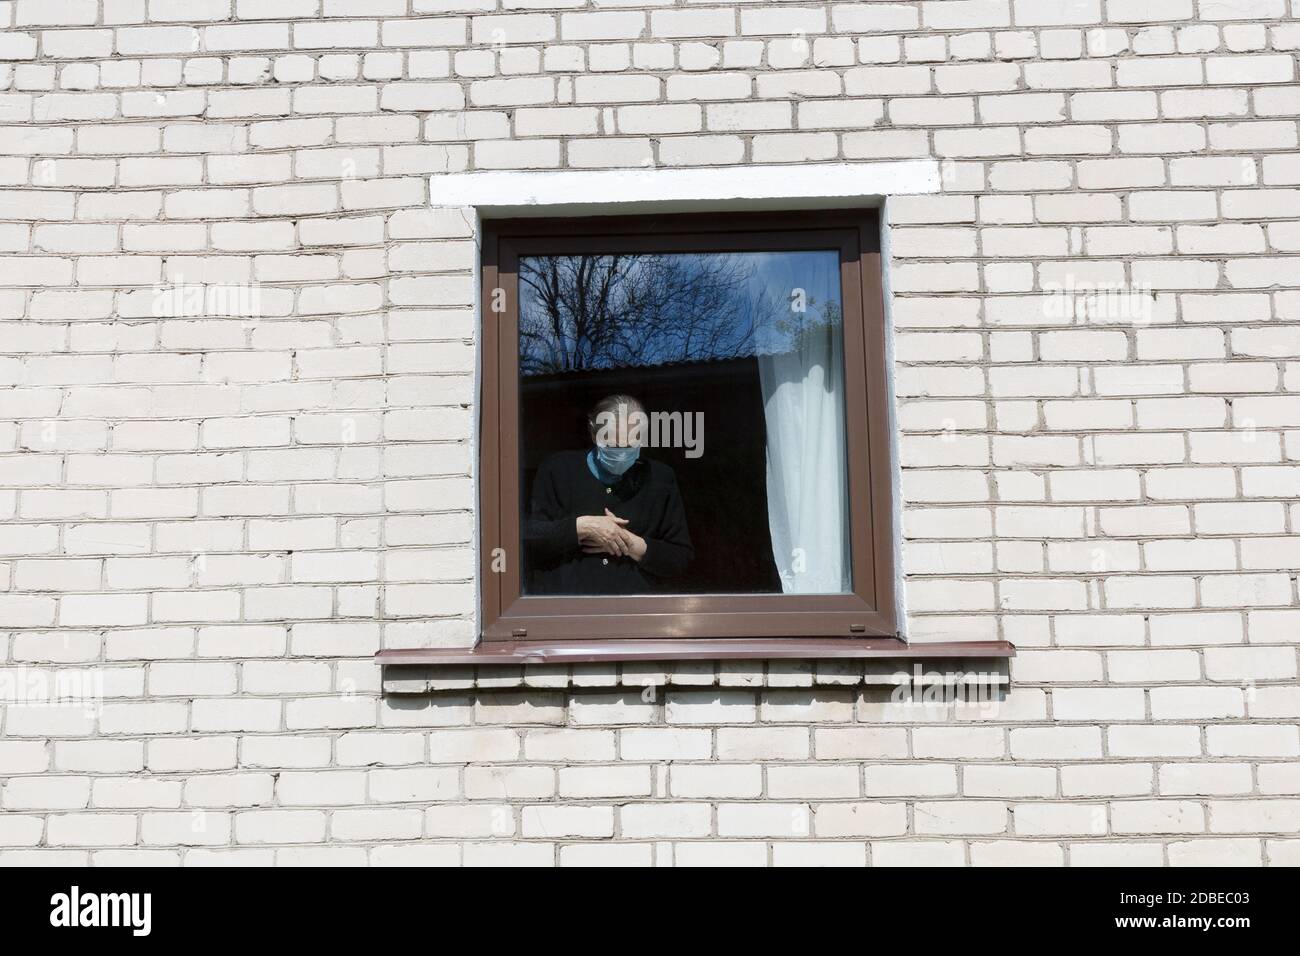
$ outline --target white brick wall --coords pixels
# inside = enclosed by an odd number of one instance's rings
[[[1300,540],[1300,4],[1295,0],[795,2],[544,0],[21,0],[0,3],[0,672],[0,862],[469,863],[1300,864],[1300,693],[1296,692]],[[818,685],[799,667],[640,668],[498,678],[499,688],[384,697],[371,655],[381,646],[462,645],[473,638],[473,219],[436,205],[436,174],[493,169],[686,167],[911,158],[942,161],[942,194],[897,198],[890,209],[908,628],[915,641],[1005,638],[1020,646],[1011,693],[995,707],[905,707],[881,687]],[[34,706],[59,691],[103,706]]]

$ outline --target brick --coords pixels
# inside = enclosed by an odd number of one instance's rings
[[[1291,288],[1300,249],[1294,36],[1280,0],[858,3],[525,4],[360,2],[182,0],[17,2],[0,53],[14,63],[0,107],[12,133],[0,171],[0,249],[11,256],[0,308],[0,614],[11,669],[102,669],[106,684],[98,717],[72,708],[10,707],[5,715],[0,863],[515,865],[1255,865],[1296,861],[1295,605],[1300,297]],[[474,641],[476,214],[438,206],[440,176],[471,171],[629,170],[787,164],[789,177],[816,175],[807,163],[938,160],[935,192],[890,196],[886,277],[892,300],[906,628],[910,640],[1009,639],[1019,646],[1010,691],[990,703],[919,705],[833,661],[382,671],[370,659],[378,648],[463,646]],[[256,316],[157,314],[162,281],[256,290]],[[1086,285],[1118,290],[1123,313],[1073,314]]]

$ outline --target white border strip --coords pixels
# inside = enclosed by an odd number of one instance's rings
[[[939,163],[932,159],[883,162],[738,166],[689,169],[634,169],[542,172],[514,171],[443,174],[430,177],[431,205],[476,207],[480,212],[523,207],[610,205],[612,214],[626,204],[695,202],[703,204],[739,200],[876,200],[888,195],[940,192],[941,182]]]

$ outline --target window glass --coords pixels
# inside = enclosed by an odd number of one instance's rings
[[[843,593],[851,589],[844,409],[843,329],[839,253],[834,250],[521,256],[518,264],[523,593],[541,595],[792,593]]]

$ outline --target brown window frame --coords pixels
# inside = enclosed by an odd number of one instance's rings
[[[560,642],[669,639],[838,638],[897,639],[893,516],[895,497],[890,451],[884,310],[879,214],[875,209],[787,212],[483,220],[481,234],[481,377],[479,439],[480,582],[483,642]],[[518,265],[519,256],[612,251],[745,251],[768,249],[839,249],[844,321],[845,388],[852,592],[832,595],[742,595],[532,596],[521,594],[521,480],[519,460]],[[506,557],[504,572],[493,569],[500,554]]]

